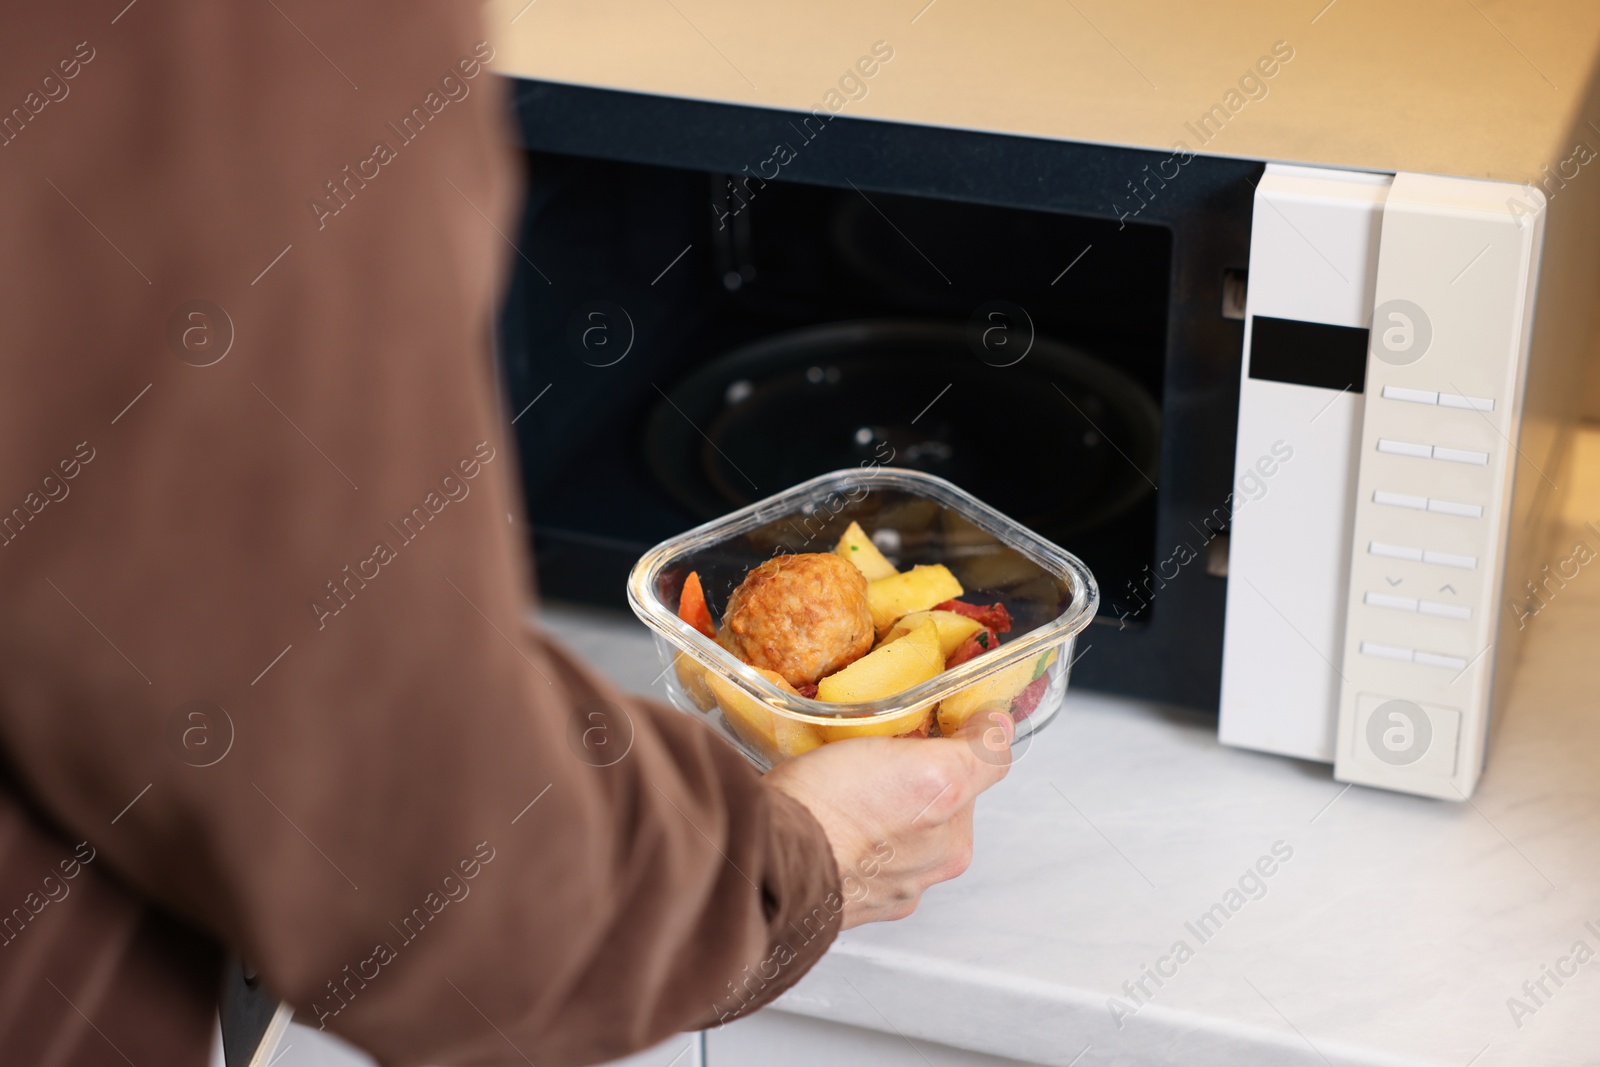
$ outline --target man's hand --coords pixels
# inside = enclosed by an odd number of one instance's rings
[[[1005,776],[1010,766],[1010,744],[1016,727],[1004,711],[975,714],[962,730],[947,739],[858,738],[832,743],[773,768],[764,781],[802,803],[821,824],[833,848],[844,885],[843,928],[910,916],[927,887],[962,874],[972,859],[972,808],[978,795]]]

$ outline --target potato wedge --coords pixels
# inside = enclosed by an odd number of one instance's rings
[[[933,704],[925,704],[886,718],[880,718],[864,723],[848,723],[842,721],[836,726],[817,726],[825,741],[844,741],[850,737],[898,737],[922,726]]]
[[[677,680],[694,705],[703,711],[709,710],[715,704],[715,699],[706,682],[707,670],[691,656],[678,651],[674,657],[673,665]]]
[[[953,574],[942,564],[917,566],[908,571],[873,581],[868,583],[868,599],[875,626],[879,634],[885,634],[898,619],[912,612],[925,611],[945,601],[962,596],[963,589]]]
[[[774,726],[774,741],[780,758],[786,759],[801,755],[821,746],[825,741],[820,728],[809,723],[793,719],[773,712],[772,719]]]
[[[842,721],[835,725],[820,725],[816,727],[826,743],[857,737],[879,736],[896,737],[917,729],[927,718],[932,704],[927,704],[887,718],[856,723]]]
[[[941,650],[946,660],[956,650],[967,637],[983,629],[983,623],[955,612],[934,610],[913,612],[901,617],[881,639],[879,647],[890,643],[909,633],[924,621],[932,620],[938,631]]]
[[[891,696],[933,677],[943,670],[943,660],[937,627],[931,620],[926,620],[902,639],[874,650],[846,667],[819,680],[817,699],[838,703],[873,700]]]
[[[898,574],[897,570],[875,545],[857,522],[852,521],[833,549],[836,554],[851,561],[863,574],[869,582]]]
[[[980,710],[994,710],[1009,711],[1011,702],[1037,677],[1046,670],[1058,655],[1058,648],[1053,647],[1038,656],[1006,668],[993,675],[977,681],[942,701],[937,714],[941,732],[947,735],[955,731]]]
[[[904,637],[877,649],[818,683],[818,699],[838,703],[865,701],[888,697],[935,677],[944,669],[938,631],[934,622],[926,620]],[[862,736],[895,736],[915,729],[926,717],[930,705],[924,705],[885,719],[856,723],[845,722],[817,727],[826,741]]]
[[[717,704],[740,737],[773,759],[790,758],[820,746],[824,742],[817,729],[810,724],[779,714],[731,682],[712,672],[707,672],[704,679]],[[795,692],[794,688],[776,672],[755,668],[761,675],[785,691]]]

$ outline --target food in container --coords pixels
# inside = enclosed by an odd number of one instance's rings
[[[1076,636],[1094,616],[1099,597],[1091,572],[1076,558],[938,477],[907,470],[862,467],[821,476],[662,543],[643,557],[629,576],[629,603],[655,633],[671,703],[711,724],[763,769],[832,741],[859,736],[924,736],[951,733],[980,711],[1005,710],[1017,721],[1020,739],[1054,718],[1063,703]]]

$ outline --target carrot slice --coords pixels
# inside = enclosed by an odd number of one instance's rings
[[[681,619],[709,638],[715,640],[716,632],[708,606],[705,599],[701,582],[697,572],[691,572],[685,581],[680,597],[678,612]]]

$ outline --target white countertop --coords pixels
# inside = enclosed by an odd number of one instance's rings
[[[908,921],[852,930],[778,1006],[782,1010],[1042,1064],[1064,1065],[1405,1064],[1487,1067],[1600,1063],[1600,959],[1589,961],[1535,1002],[1522,988],[1582,942],[1600,951],[1600,568],[1597,558],[1534,618],[1510,704],[1498,724],[1486,775],[1471,802],[1455,804],[1339,785],[1326,766],[1220,747],[1210,718],[1080,691],[977,810],[977,857],[965,877],[934,889]],[[623,617],[557,606],[547,609],[546,623],[628,688],[645,692],[659,668],[645,630]],[[1189,927],[1279,842],[1293,854],[1204,942]],[[1600,524],[1600,432],[1589,431],[1568,515]],[[1181,940],[1194,952],[1140,1006],[1122,989]],[[1574,524],[1561,554],[1580,536],[1600,552],[1600,535]],[[1136,1011],[1115,1023],[1108,1002],[1114,995]],[[1515,1020],[1507,1001],[1514,996],[1534,1010]]]

